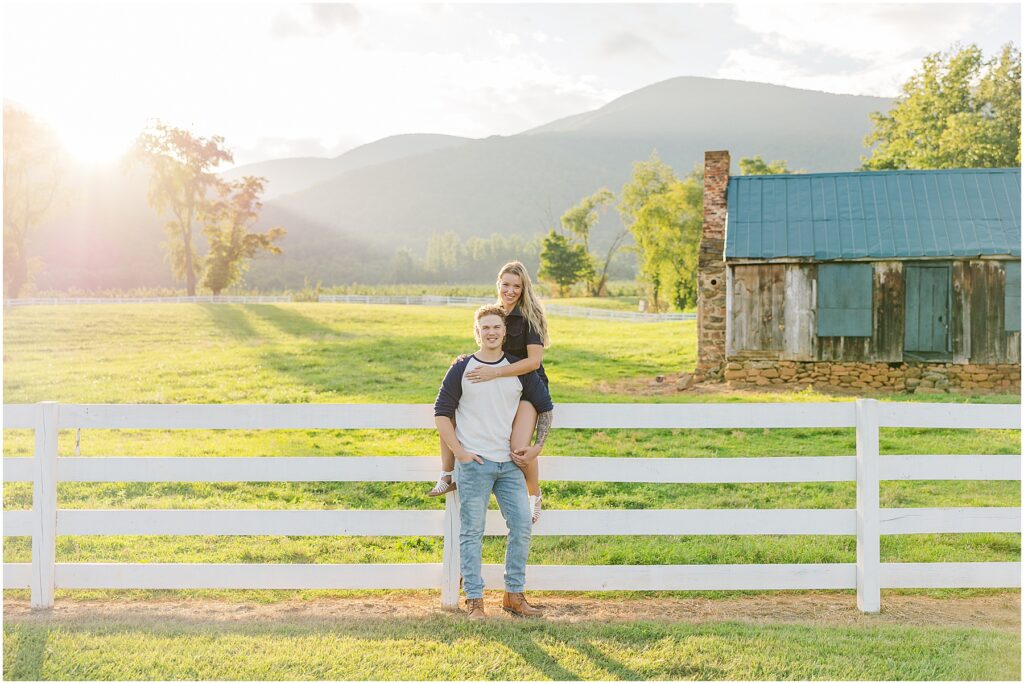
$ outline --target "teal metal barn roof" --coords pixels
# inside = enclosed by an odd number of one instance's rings
[[[955,169],[949,170],[858,172],[731,177],[728,186],[727,205],[726,258],[810,257],[821,261],[866,258],[965,257],[984,255],[1021,255],[1021,169]]]

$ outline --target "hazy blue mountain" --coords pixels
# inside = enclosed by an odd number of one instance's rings
[[[527,235],[548,231],[570,205],[603,185],[617,192],[630,176],[633,162],[647,158],[654,150],[681,175],[702,162],[704,150],[727,149],[732,153],[734,172],[741,157],[759,154],[767,160],[784,158],[792,168],[810,171],[842,171],[856,169],[864,152],[862,141],[870,128],[868,113],[889,108],[890,99],[832,94],[740,81],[680,77],[632,92],[595,111],[565,118],[514,136],[495,136],[450,148],[347,172],[266,205],[266,225],[287,221],[291,236],[331,234],[351,237],[384,253],[404,245],[421,254],[432,233],[451,230],[463,237],[507,233]],[[308,264],[308,270],[328,282],[332,268],[317,253],[304,254],[296,244],[291,258]],[[609,212],[594,232],[594,245],[601,246],[619,226],[616,212]]]
[[[617,192],[630,176],[633,163],[647,158],[654,150],[682,176],[702,161],[704,150],[729,149],[736,173],[740,157],[760,155],[767,160],[784,158],[791,168],[813,171],[844,171],[858,168],[871,112],[888,110],[890,99],[832,94],[743,81],[680,77],[633,91],[596,110],[572,116],[515,135],[474,140],[438,135],[394,136],[354,149],[334,159],[276,159],[233,169],[225,176],[262,175],[270,179],[261,228],[279,224],[287,229],[283,257],[261,258],[254,264],[247,281],[257,287],[300,286],[304,278],[326,284],[375,281],[385,277],[391,255],[403,245],[421,255],[431,234],[452,230],[462,237],[498,234],[532,236],[548,231],[568,207],[603,185]],[[42,287],[67,287],[88,272],[92,288],[98,279],[118,287],[166,283],[170,273],[161,255],[161,220],[138,209],[145,206],[144,186],[112,173],[93,178],[95,196],[77,204],[65,217],[52,222],[36,249],[47,254],[47,275],[38,279]],[[619,226],[613,210],[598,224],[592,243],[599,248]],[[100,250],[71,249],[84,243],[118,245],[115,258]],[[64,240],[65,228],[80,238]],[[50,246],[64,256],[55,260]]]
[[[333,158],[301,157],[271,160],[238,166],[222,174],[225,179],[234,180],[246,176],[261,176],[268,179],[264,196],[265,200],[301,190],[346,171],[460,145],[473,139],[439,134],[404,134],[387,137],[355,148]]]

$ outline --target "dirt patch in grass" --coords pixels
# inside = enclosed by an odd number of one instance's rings
[[[783,396],[810,390],[823,397],[852,398],[871,396],[910,396],[910,394],[886,388],[875,390],[868,388],[844,388],[821,383],[814,384],[805,382],[758,386],[740,385],[735,386],[725,382],[714,382],[680,385],[679,381],[690,373],[674,373],[664,375],[636,378],[612,382],[600,381],[596,386],[601,393],[634,396],[673,396],[678,395],[734,398],[740,400],[765,400],[764,395],[776,395]],[[1009,394],[1009,390],[956,390],[949,393],[964,398]]]
[[[854,626],[903,625],[1021,630],[1020,594],[1010,593],[979,597],[941,598],[907,595],[884,596],[880,615],[864,615],[857,608],[854,595],[819,593],[809,594],[754,596],[732,599],[639,599],[623,600],[582,598],[548,595],[533,600],[545,607],[547,620],[559,622],[617,622],[647,620],[690,623],[735,622],[754,624],[796,624],[818,626]],[[268,604],[202,600],[90,601],[58,600],[52,610],[32,611],[27,601],[5,600],[3,618],[10,623],[114,622],[123,623],[238,623],[242,622],[309,623],[350,622],[354,620],[409,619],[448,615],[457,620],[461,616],[441,610],[437,595],[399,594],[390,597],[320,599],[304,601],[292,600]],[[515,619],[500,611],[501,592],[487,592],[486,603],[490,619]]]

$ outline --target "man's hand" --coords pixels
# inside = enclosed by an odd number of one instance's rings
[[[461,449],[454,452],[455,458],[462,463],[467,463],[475,461],[483,465],[483,459],[478,455],[471,453],[464,449]]]
[[[517,466],[525,466],[537,459],[541,452],[542,447],[538,445],[522,448],[524,449],[513,450],[510,454],[513,461]]]

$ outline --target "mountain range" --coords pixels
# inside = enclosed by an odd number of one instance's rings
[[[602,186],[618,191],[631,175],[633,164],[656,153],[682,176],[702,161],[704,150],[729,149],[735,174],[741,157],[760,155],[766,160],[785,159],[790,168],[811,172],[852,170],[859,167],[872,111],[887,111],[891,99],[826,93],[752,82],[680,76],[631,92],[598,109],[567,117],[515,135],[474,139],[428,134],[395,135],[354,149],[338,157],[277,159],[237,167],[223,174],[228,180],[254,174],[269,179],[259,230],[278,224],[288,229],[281,256],[256,258],[246,280],[251,288],[299,287],[305,279],[331,284],[380,281],[395,250],[405,247],[422,256],[431,234],[452,231],[462,238],[500,234],[531,237],[555,227],[562,212]],[[41,289],[156,286],[172,284],[161,250],[162,222],[145,204],[145,176],[112,169],[88,173],[84,192],[69,209],[43,226],[34,248],[45,265],[36,280]],[[609,211],[594,230],[591,244],[598,249],[619,229],[617,213]]]

